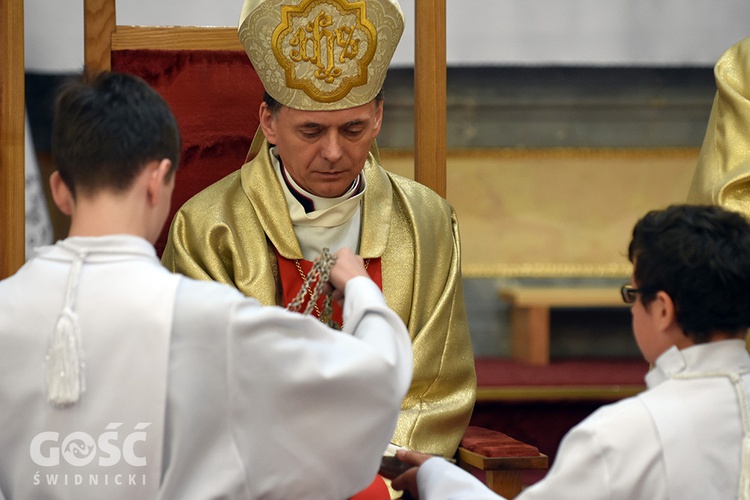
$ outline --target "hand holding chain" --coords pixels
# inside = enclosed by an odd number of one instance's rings
[[[309,291],[309,300],[303,314],[308,316],[317,306],[317,302],[323,290],[323,286],[329,281],[331,270],[336,261],[336,256],[332,255],[328,248],[324,248],[321,255],[313,263],[311,271],[304,279],[304,281],[298,293],[295,297],[289,304],[286,309],[295,312],[299,312],[305,297],[305,292]],[[319,313],[319,319],[330,327],[340,329],[340,326],[335,323],[333,319],[333,302],[332,298],[329,294],[325,299],[322,312]]]

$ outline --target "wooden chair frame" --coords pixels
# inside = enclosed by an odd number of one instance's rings
[[[0,279],[10,276],[22,265],[25,259],[25,173],[24,152],[25,148],[24,39],[23,0],[0,0]]]

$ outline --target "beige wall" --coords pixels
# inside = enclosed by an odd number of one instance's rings
[[[624,150],[596,150],[574,149],[530,150],[507,149],[448,152],[447,199],[457,210],[463,245],[463,270],[466,277],[507,277],[628,276],[631,268],[626,258],[626,250],[633,224],[649,210],[684,201],[699,150],[692,149]],[[413,162],[410,154],[386,150],[380,153],[387,169],[412,178]]]

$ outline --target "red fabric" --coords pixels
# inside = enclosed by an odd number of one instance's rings
[[[370,277],[378,286],[382,290],[383,287],[382,282],[382,263],[380,258],[371,258],[366,260],[367,267],[367,271]]]
[[[373,482],[364,490],[351,497],[351,500],[390,500],[390,494],[386,485],[382,477],[380,476],[376,476]]]
[[[521,442],[501,432],[491,430],[473,426],[469,426],[465,432],[461,442],[461,446],[471,451],[487,457],[526,457],[539,455],[539,451],[537,447]]]
[[[549,365],[536,366],[506,358],[478,357],[475,362],[478,383],[480,387],[535,386],[638,386],[645,385],[644,377],[649,368],[649,364],[641,358],[623,359],[587,359],[553,360]]]
[[[177,120],[182,137],[182,156],[177,176],[169,219],[155,245],[159,256],[163,251],[171,218],[184,202],[199,191],[242,166],[259,122],[259,108],[263,95],[263,87],[244,51],[144,50],[112,51],[112,70],[134,74],[141,77],[160,93],[170,106]]]
[[[284,304],[289,305],[299,292],[302,286],[304,281],[296,265],[295,260],[287,259],[277,254]],[[333,319],[338,325],[342,325],[342,310],[338,302],[333,302]],[[301,259],[299,262],[305,277],[309,274],[312,268],[313,262]],[[321,295],[317,302],[318,310],[322,312],[325,296]],[[309,293],[306,292],[304,301],[300,307],[300,311],[303,311],[309,302]],[[319,317],[318,311],[313,310],[312,314],[316,317]]]

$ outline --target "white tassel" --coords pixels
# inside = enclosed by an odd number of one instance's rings
[[[77,253],[71,265],[68,275],[63,309],[51,334],[44,367],[48,401],[52,406],[61,409],[76,404],[85,390],[85,384],[83,355],[80,326],[78,317],[74,310],[75,298],[82,265],[88,252]],[[63,242],[59,242],[60,247],[68,248]]]
[[[65,408],[78,402],[85,389],[84,384],[80,328],[77,315],[72,309],[65,308],[58,320],[55,329],[52,334],[46,358],[45,372],[48,392],[48,400],[54,407]]]

